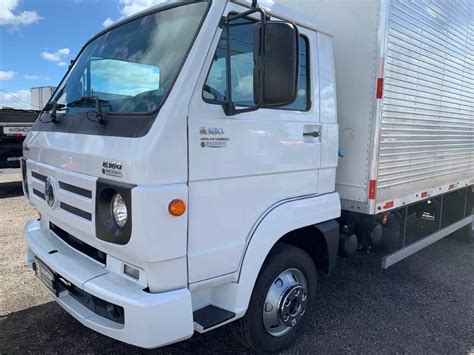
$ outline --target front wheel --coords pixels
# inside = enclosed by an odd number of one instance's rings
[[[277,352],[285,349],[294,343],[300,330],[305,324],[314,301],[317,279],[317,273],[312,259],[306,252],[293,246],[281,243],[276,245],[265,262],[257,279],[246,315],[240,320],[233,324],[233,332],[243,345],[258,352]]]

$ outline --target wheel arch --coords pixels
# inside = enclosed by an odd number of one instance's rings
[[[308,252],[315,261],[322,252],[309,242],[308,238],[314,234],[312,239],[318,247],[323,247],[329,256],[327,266],[322,268],[323,272],[329,273],[334,266],[337,255],[338,239],[338,223],[334,220],[340,216],[340,202],[338,193],[332,193],[319,196],[289,201],[277,206],[266,214],[260,221],[252,233],[242,258],[236,290],[235,307],[237,315],[243,315],[247,309],[256,280],[267,257],[274,246],[281,241],[299,247]]]
[[[334,268],[336,263],[339,243],[339,226],[338,222],[334,220],[324,222],[297,229],[288,233],[279,239],[275,245],[279,243],[283,243],[295,246],[305,251],[312,259],[318,271],[328,275],[331,273]]]

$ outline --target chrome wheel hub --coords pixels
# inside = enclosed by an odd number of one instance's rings
[[[306,312],[307,300],[307,286],[305,278],[303,274],[300,270],[291,268],[284,271],[277,276],[271,285],[266,295],[263,312],[263,320],[266,331],[271,335],[276,337],[284,335],[290,331],[295,326],[296,326]]]

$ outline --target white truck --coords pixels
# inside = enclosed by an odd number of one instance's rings
[[[272,2],[210,1],[168,2],[110,26],[85,44],[24,143],[23,182],[25,194],[41,215],[25,227],[29,264],[62,307],[86,326],[108,336],[144,348],[155,348],[191,337],[195,331],[203,333],[231,322],[236,336],[252,350],[266,352],[279,351],[291,345],[313,309],[318,271],[328,275],[334,268],[338,253],[348,256],[363,248],[389,248],[381,266],[387,267],[454,231],[471,240],[474,149],[472,37],[469,31],[474,5],[470,2],[341,1],[290,2],[293,7],[305,6],[317,19],[307,19],[301,13]],[[384,234],[385,226],[392,224],[399,233]],[[325,24],[334,37],[320,29]]]
[[[39,87],[36,87],[30,88],[31,101],[31,105],[33,108],[42,109],[49,101],[56,88],[53,86],[43,86]]]

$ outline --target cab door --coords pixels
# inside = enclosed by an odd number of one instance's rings
[[[291,105],[270,109],[263,109],[233,116],[226,116],[221,103],[226,99],[227,85],[226,46],[229,39],[231,47],[231,68],[232,96],[238,107],[253,106],[253,40],[254,20],[248,17],[232,27],[230,33],[220,28],[216,32],[209,52],[195,89],[188,113],[189,161],[189,211],[188,250],[189,283],[192,283],[236,272],[252,230],[262,216],[276,205],[288,199],[318,194],[318,176],[321,163],[321,124],[319,118],[319,99],[317,49],[317,37],[315,32],[300,28],[300,64],[298,97]],[[229,2],[224,15],[243,12],[249,9]]]

